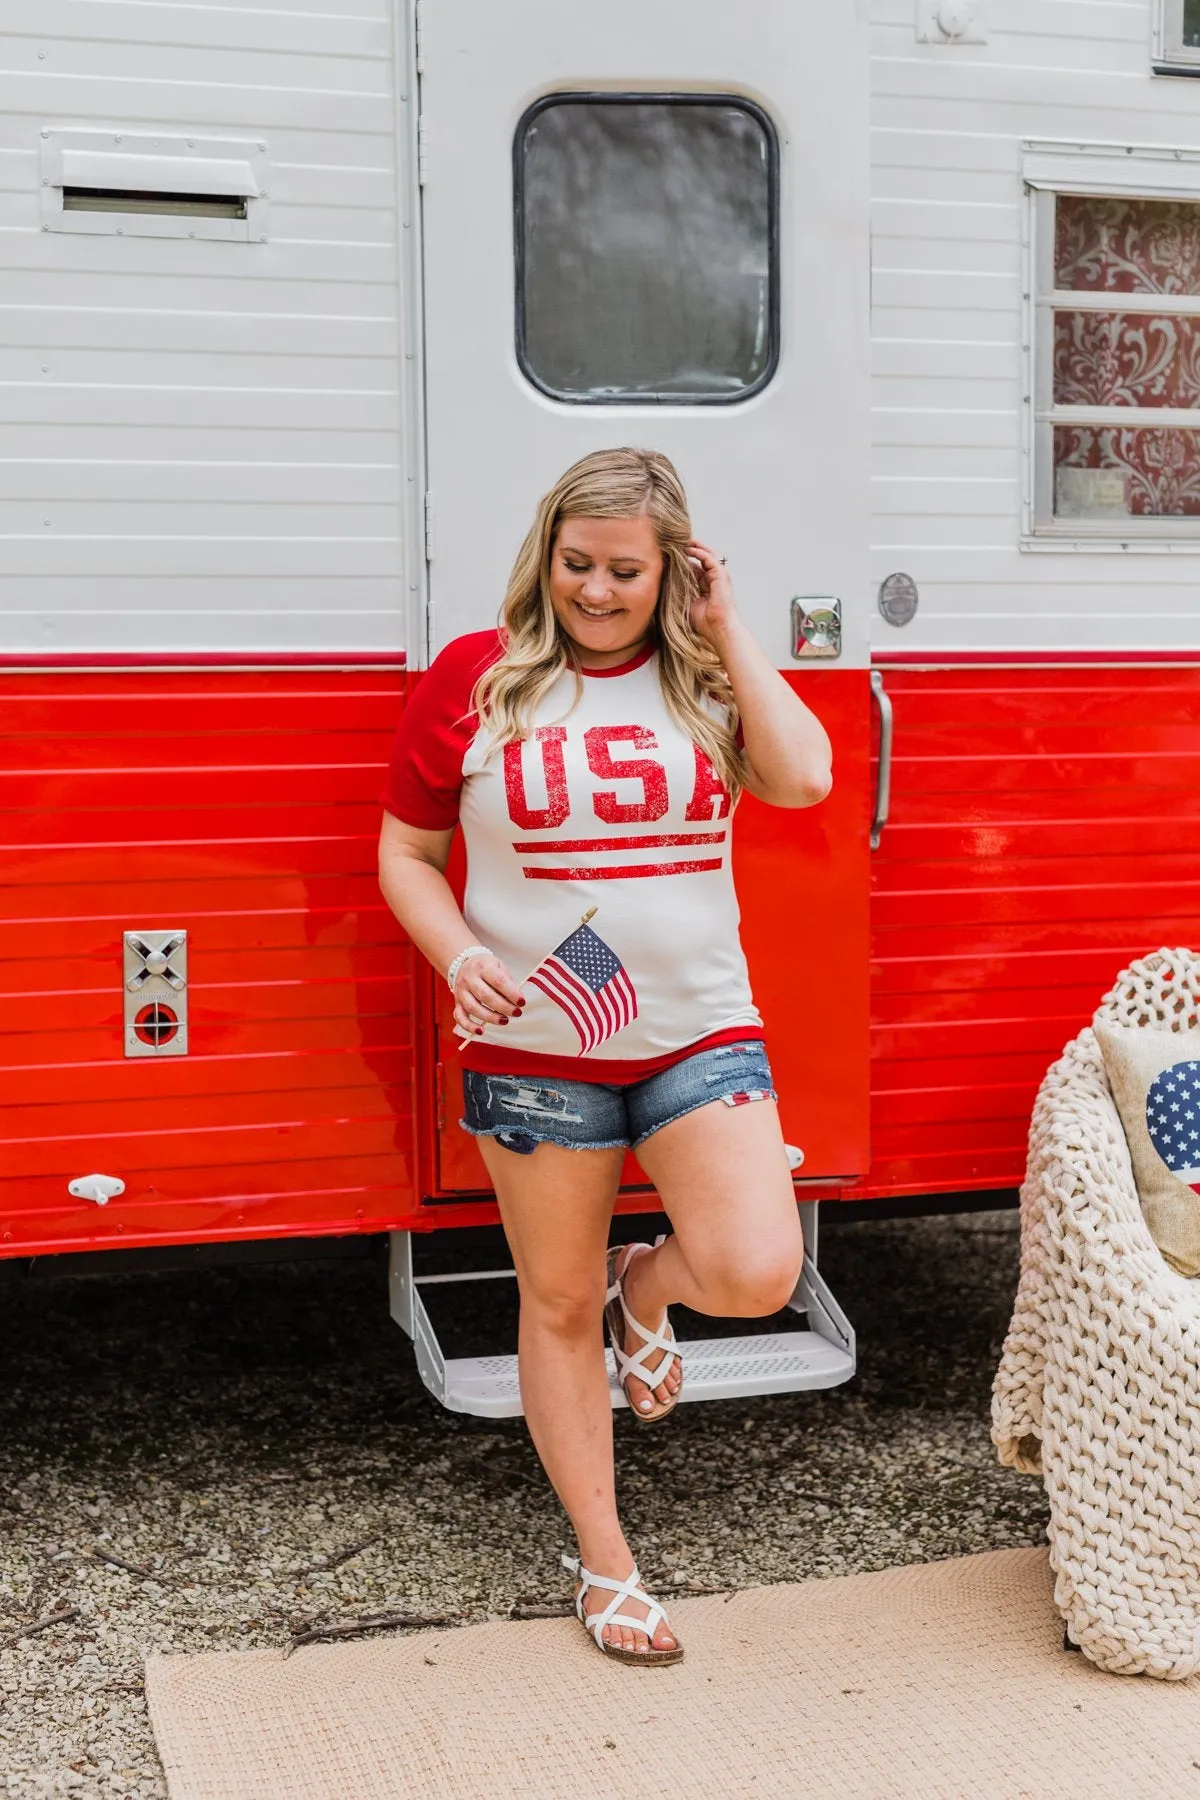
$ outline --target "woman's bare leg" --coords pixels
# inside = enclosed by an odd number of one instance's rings
[[[620,1527],[615,1498],[612,1415],[602,1328],[607,1237],[624,1154],[624,1150],[569,1150],[543,1142],[530,1156],[517,1155],[485,1136],[477,1141],[494,1186],[516,1270],[520,1292],[519,1377],[525,1414],[538,1455],[575,1531],[583,1564],[594,1572],[624,1580],[635,1562]],[[608,1641],[631,1650],[648,1648],[646,1634],[613,1626],[604,1633]],[[661,1624],[653,1640],[655,1648],[673,1649],[676,1639]],[[632,1601],[621,1609],[637,1616],[645,1610]],[[607,1602],[597,1594],[592,1610]]]
[[[713,1101],[662,1128],[637,1148],[639,1162],[656,1187],[674,1230],[662,1245],[633,1259],[624,1282],[627,1306],[647,1326],[659,1326],[666,1307],[676,1302],[714,1316],[757,1317],[779,1310],[792,1294],[803,1262],[803,1237],[775,1102],[766,1099],[735,1108]],[[631,1402],[636,1406],[646,1393],[641,1384],[631,1382]]]

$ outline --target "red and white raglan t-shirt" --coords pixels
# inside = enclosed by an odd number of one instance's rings
[[[544,698],[530,737],[495,749],[470,708],[475,682],[503,651],[495,630],[463,636],[447,646],[417,685],[397,732],[384,793],[385,809],[407,824],[430,831],[462,825],[469,864],[463,912],[476,941],[490,946],[522,988],[527,1002],[522,1018],[487,1029],[464,1050],[463,1066],[482,1071],[623,1082],[644,1078],[702,1047],[763,1035],[738,935],[739,917],[731,866],[731,798],[704,752],[675,724],[661,692],[657,654],[649,648],[621,666],[584,671],[579,700],[573,672],[565,672]],[[595,908],[586,929],[540,982],[526,980]],[[609,1021],[603,1031],[588,1025],[592,1011]]]

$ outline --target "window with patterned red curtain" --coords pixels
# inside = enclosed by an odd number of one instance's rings
[[[1113,528],[1119,521],[1200,519],[1200,201],[1061,194],[1054,195],[1052,292],[1039,297],[1046,319],[1041,339],[1050,356],[1049,405],[1039,409],[1039,426],[1049,430],[1052,448],[1052,516],[1055,521],[1089,521]]]
[[[1156,25],[1156,62],[1161,65],[1194,64],[1200,59],[1200,0],[1156,0],[1159,16]]]

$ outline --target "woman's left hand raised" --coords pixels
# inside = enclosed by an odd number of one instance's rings
[[[724,561],[714,550],[697,540],[689,542],[687,555],[696,573],[698,591],[692,602],[690,617],[693,630],[714,648],[719,650],[722,641],[738,621],[732,585]]]

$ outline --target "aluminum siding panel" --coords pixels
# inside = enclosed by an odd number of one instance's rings
[[[1060,545],[1032,553],[1020,550],[1023,419],[1022,138],[1192,146],[1200,129],[1200,83],[1151,73],[1152,0],[1010,0],[987,7],[988,43],[962,46],[916,43],[914,0],[872,0],[874,56],[872,86],[872,273],[874,393],[874,575],[906,569],[922,593],[919,616],[902,631],[874,618],[874,647],[902,651],[1185,648],[1195,646],[1195,555],[1146,550],[1087,552]]]
[[[1065,1044],[1087,1021],[1122,965],[1156,947],[1200,943],[1200,854],[1191,828],[1200,823],[1200,671],[1197,667],[885,670],[896,714],[891,813],[874,865],[872,909],[873,1054],[871,1171],[860,1192],[882,1194],[1013,1185],[1022,1179],[1029,1114],[1040,1078]]]
[[[401,575],[401,465],[396,112],[391,7],[382,0],[357,0],[350,11],[296,0],[273,10],[96,0],[39,0],[35,26],[23,19],[0,37],[0,220],[7,272],[0,314],[0,373],[6,418],[0,455],[0,652],[395,649],[404,641]],[[267,243],[63,234],[40,230],[39,133],[46,124],[250,137],[265,142],[272,162]]]

